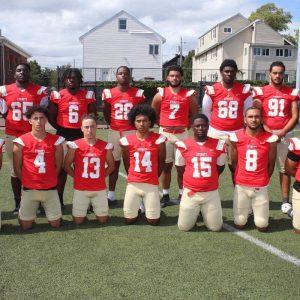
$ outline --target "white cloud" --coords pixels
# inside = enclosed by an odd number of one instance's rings
[[[22,0],[0,0],[1,13],[0,26],[3,35],[23,48],[33,55],[33,59],[37,60],[41,66],[54,66],[69,63],[73,64],[75,58],[76,65],[80,66],[82,58],[82,47],[78,38],[92,28],[109,18],[123,9],[166,38],[167,42],[164,46],[164,59],[171,58],[176,52],[182,35],[184,43],[183,48],[184,52],[195,48],[199,36],[214,25],[239,12],[248,17],[251,12],[261,5],[262,0],[233,0],[229,3],[223,0],[204,0],[174,1],[154,0],[150,1],[140,0],[92,0],[88,1],[82,0],[54,0],[50,1]]]

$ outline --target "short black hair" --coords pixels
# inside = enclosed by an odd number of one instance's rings
[[[270,66],[269,71],[270,73],[272,70],[272,68],[276,66],[277,67],[282,67],[285,73],[285,66],[283,62],[281,61],[275,61],[273,62],[272,62]]]
[[[249,107],[245,110],[244,115],[245,116],[246,116],[248,111],[251,110],[256,110],[260,111],[261,117],[262,115],[262,109],[256,106],[253,106]]]
[[[31,72],[31,68],[29,64],[25,62],[20,62],[22,63],[17,63],[19,64],[15,65],[15,71],[18,67],[18,66],[22,65],[26,67],[29,71],[30,72]]]
[[[95,114],[89,113],[91,114],[85,114],[83,115],[81,123],[83,123],[84,120],[86,120],[90,119],[95,121],[97,125],[97,118]]]
[[[127,70],[130,76],[131,76],[131,71],[129,67],[127,66],[119,66],[116,71],[116,75],[118,73],[119,69],[123,68]]]
[[[65,83],[65,81],[73,72],[78,79],[79,79],[79,83],[82,84],[83,80],[83,77],[80,70],[77,68],[67,68],[64,72],[62,78],[62,82]]]
[[[225,59],[220,66],[220,71],[221,73],[223,69],[228,66],[229,67],[230,67],[234,68],[237,73],[238,69],[236,62],[234,61],[236,60],[230,59]]]
[[[171,65],[173,66],[169,66],[167,69],[167,73],[166,71],[167,77],[171,71],[176,71],[180,73],[182,77],[183,75],[183,70],[181,66],[175,65]]]
[[[25,116],[29,119],[30,119],[34,113],[39,112],[37,113],[42,113],[47,117],[45,118],[49,119],[49,115],[48,111],[46,107],[41,105],[36,105],[31,107],[26,111]]]
[[[193,124],[196,119],[201,119],[205,120],[209,125],[209,120],[207,116],[205,115],[206,114],[200,113],[196,115],[191,119],[191,124]]]
[[[150,127],[152,128],[156,122],[157,118],[156,114],[154,110],[150,105],[146,104],[140,104],[136,106],[135,106],[129,111],[128,116],[128,121],[130,125],[134,126],[136,116],[141,115],[147,116],[151,122],[151,126]]]

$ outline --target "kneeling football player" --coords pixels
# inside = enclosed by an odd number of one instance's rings
[[[81,128],[84,137],[74,141],[67,142],[68,150],[64,163],[64,169],[70,176],[74,178],[74,184],[73,205],[72,212],[73,218],[76,224],[80,224],[84,222],[86,218],[88,208],[91,203],[97,219],[100,224],[104,224],[108,222],[108,206],[106,192],[106,186],[105,179],[114,169],[115,165],[112,151],[113,147],[111,143],[104,142],[96,137],[96,132],[97,128],[96,119],[93,114],[83,116]]]
[[[120,143],[122,150],[123,162],[128,175],[126,191],[124,201],[124,215],[126,224],[132,224],[137,220],[139,207],[143,199],[145,209],[145,215],[149,224],[153,225],[157,225],[160,219],[160,200],[158,188],[158,178],[163,170],[166,152],[166,144],[165,146],[166,137],[157,133],[149,131],[154,125],[156,121],[156,115],[154,110],[148,105],[139,105],[132,108],[128,115],[128,120],[130,124],[135,126],[136,130],[134,134],[121,138]]]
[[[64,138],[54,134],[47,133],[45,128],[48,118],[48,112],[43,106],[33,106],[27,110],[26,115],[32,127],[31,132],[22,135],[14,140],[13,153],[13,164],[15,173],[22,183],[23,188],[22,193],[18,218],[21,226],[24,230],[32,228],[36,217],[36,213],[40,203],[44,208],[47,219],[52,227],[60,227],[62,213],[57,190],[57,176],[61,169],[63,160],[63,149],[62,145]]]
[[[176,142],[176,166],[184,169],[183,178],[183,184],[184,188],[181,200],[178,221],[178,226],[180,230],[187,231],[192,229],[195,226],[200,210],[203,217],[204,223],[207,228],[212,231],[217,231],[221,230],[223,224],[221,202],[218,190],[218,181],[219,175],[223,172],[226,160],[226,148],[225,141],[211,138],[207,136],[209,125],[208,118],[203,114],[199,114],[194,117],[192,121],[192,129],[194,134],[194,138],[188,138],[182,141]]]

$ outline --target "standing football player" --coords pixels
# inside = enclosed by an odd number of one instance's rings
[[[118,176],[121,158],[120,138],[127,136],[127,135],[135,133],[135,127],[128,122],[128,114],[131,108],[141,103],[145,99],[143,90],[130,86],[131,76],[130,69],[126,66],[119,66],[116,72],[117,86],[111,89],[104,89],[102,95],[104,116],[107,123],[110,127],[108,134],[108,142],[113,143],[113,154],[115,161],[115,169],[109,177],[109,181],[108,202],[110,206],[117,204],[115,194],[115,189]]]
[[[0,113],[5,116],[5,129],[6,139],[5,137],[6,151],[10,163],[11,171],[11,184],[15,202],[15,207],[13,211],[14,215],[18,213],[21,196],[21,183],[14,171],[13,166],[13,140],[18,137],[32,130],[31,127],[25,114],[28,109],[34,105],[42,105],[46,107],[48,106],[47,88],[30,82],[30,73],[31,69],[29,64],[25,63],[16,64],[14,79],[15,77],[15,83],[8,85],[0,86]]]
[[[75,68],[69,68],[64,73],[62,78],[65,88],[58,92],[54,91],[51,93],[49,109],[50,115],[50,122],[53,127],[57,129],[57,134],[64,137],[68,141],[73,141],[83,137],[83,134],[81,130],[81,121],[84,114],[96,114],[96,104],[94,92],[85,90],[80,88],[83,81],[82,75],[79,69]],[[63,193],[67,177],[67,173],[62,169],[59,175],[58,182],[58,190],[61,206],[64,207]],[[66,153],[67,149],[64,144],[64,152]]]
[[[293,135],[293,130],[298,121],[299,115],[298,103],[300,91],[284,85],[285,69],[285,65],[280,61],[275,61],[270,66],[269,73],[270,71],[270,84],[261,88],[259,87],[254,88],[253,95],[254,101],[254,105],[261,108],[263,113],[263,119],[264,123],[274,134],[278,136],[277,151],[277,157],[276,159],[279,172],[281,189],[282,203],[281,209],[283,213],[287,213],[291,206],[289,203],[290,184],[291,180],[289,175],[285,171],[285,161],[288,151],[288,147],[290,139]]]
[[[13,155],[13,164],[15,173],[21,181],[23,188],[19,212],[19,223],[24,230],[32,228],[36,217],[36,213],[40,203],[44,208],[47,219],[52,227],[59,227],[61,222],[61,209],[57,189],[57,176],[62,166],[63,158],[63,146],[64,138],[57,135],[54,135],[46,132],[46,125],[48,118],[48,112],[43,106],[33,106],[27,110],[26,115],[32,127],[32,131],[20,136],[14,140]]]
[[[97,125],[95,115],[85,115],[82,120],[82,124],[81,128],[84,138],[67,142],[68,150],[64,163],[64,169],[70,176],[74,178],[74,183],[73,206],[72,212],[73,218],[76,224],[80,224],[85,221],[88,209],[91,203],[97,219],[100,224],[108,223],[108,206],[106,192],[106,187],[105,178],[114,170],[114,159],[112,153],[112,144],[104,142],[96,137]]]
[[[265,131],[262,125],[262,113],[260,109],[256,107],[251,107],[246,110],[244,120],[245,124],[245,128],[238,132],[230,134],[232,167],[235,172],[234,177],[235,186],[233,203],[234,221],[235,227],[239,229],[243,229],[248,221],[249,211],[252,207],[254,218],[254,222],[258,230],[263,232],[266,231],[269,223],[269,200],[267,187],[274,169],[276,156],[276,146],[277,136]]]
[[[300,168],[299,164],[300,160],[300,138],[291,138],[290,141],[289,149],[285,163],[285,167],[286,173],[291,176],[295,177],[295,181],[293,185],[292,200],[292,207],[287,207],[286,209],[289,216],[293,218],[293,226],[296,233],[300,234]]]
[[[163,196],[161,200],[161,206],[166,207],[170,200],[169,192],[170,194],[171,172],[175,155],[175,143],[188,137],[188,129],[190,126],[190,119],[198,113],[198,106],[194,90],[188,90],[181,87],[183,72],[182,68],[179,66],[172,66],[167,69],[167,75],[166,79],[169,85],[167,88],[158,88],[158,93],[153,97],[152,105],[158,117],[158,123],[160,127],[159,132],[167,137],[165,166],[161,176],[161,180],[163,191]],[[183,191],[182,188],[182,176],[181,169],[177,169],[177,177],[179,192],[178,200],[180,200]]]
[[[188,138],[182,141],[176,142],[176,159],[175,164],[179,167],[183,169],[183,183],[184,189],[180,204],[178,223],[179,230],[190,231],[195,225],[200,212],[202,214],[205,226],[210,230],[215,231],[219,231],[222,227],[223,222],[222,215],[221,201],[218,190],[218,183],[219,175],[223,172],[226,159],[226,150],[225,141],[221,140],[213,139],[207,136],[209,125],[208,118],[203,114],[199,114],[194,117],[192,123],[192,129],[194,134],[194,138]]]
[[[235,81],[238,70],[236,62],[231,59],[225,59],[220,66],[221,81],[211,86],[206,86],[206,93],[203,99],[202,111],[208,118],[210,122],[208,136],[219,139],[228,140],[228,136],[232,133],[242,129],[244,126],[243,119],[244,121],[244,113],[248,107],[252,106],[253,100],[249,84],[242,84]],[[228,151],[229,160],[228,162],[229,168],[233,175],[230,159],[230,152]]]
[[[139,105],[132,108],[128,115],[128,122],[137,129],[134,134],[121,138],[120,143],[122,150],[123,162],[128,175],[126,191],[124,201],[124,215],[126,224],[132,224],[137,220],[139,207],[143,199],[145,209],[145,215],[149,224],[153,225],[157,225],[160,219],[160,200],[158,186],[158,179],[163,169],[166,153],[166,144],[165,146],[166,137],[157,133],[151,132],[149,129],[153,127],[156,121],[156,115],[154,110],[148,105]]]

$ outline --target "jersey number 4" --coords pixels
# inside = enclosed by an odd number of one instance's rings
[[[44,152],[39,152],[36,157],[34,161],[34,166],[38,168],[38,173],[42,174],[46,173],[46,164],[44,158]]]
[[[193,157],[191,161],[193,164],[194,169],[193,173],[193,177],[195,178],[206,177],[211,177],[211,172],[212,174],[211,167],[212,157]]]

